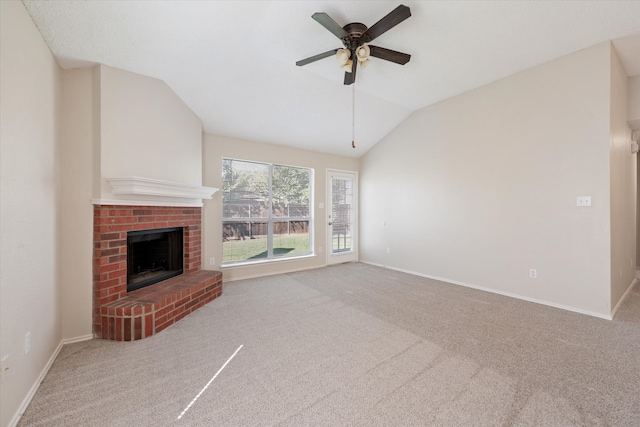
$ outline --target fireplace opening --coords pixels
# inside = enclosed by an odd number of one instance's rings
[[[127,232],[127,288],[128,292],[148,286],[181,274],[183,273],[183,228],[169,228]]]

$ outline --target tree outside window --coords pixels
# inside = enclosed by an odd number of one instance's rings
[[[310,225],[312,169],[307,168],[243,161],[232,159],[223,159],[222,177],[223,181],[223,264],[227,264],[265,260],[306,255],[311,253]]]

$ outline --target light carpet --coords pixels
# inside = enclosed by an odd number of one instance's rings
[[[234,426],[257,425],[372,426],[423,425],[464,426],[640,426],[640,294],[637,284],[613,322],[359,263],[354,263],[289,274],[225,283],[224,295],[154,337],[128,343],[94,340],[64,346],[18,426]]]

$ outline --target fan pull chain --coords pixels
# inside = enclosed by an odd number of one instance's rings
[[[352,85],[352,148],[356,149],[355,148],[355,82],[353,82]]]

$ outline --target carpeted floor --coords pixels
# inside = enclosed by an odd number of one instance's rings
[[[357,263],[321,269],[224,284],[224,295],[154,337],[129,343],[94,340],[64,347],[18,425],[23,426],[145,426],[346,425],[539,426],[640,426],[640,292],[637,284],[613,322]]]

